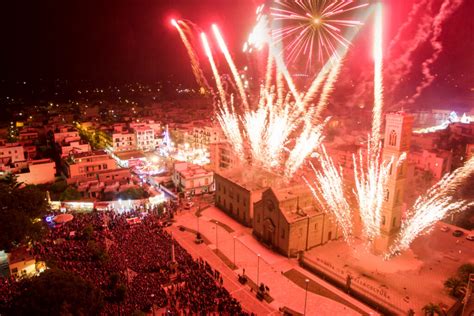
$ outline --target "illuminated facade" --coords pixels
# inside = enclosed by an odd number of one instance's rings
[[[391,168],[388,182],[384,192],[384,198],[382,208],[381,236],[374,241],[374,252],[378,254],[385,252],[393,241],[400,228],[402,215],[402,205],[403,203],[408,161],[405,159],[399,163],[399,167],[395,168],[396,162]],[[398,161],[401,155],[409,152],[414,117],[404,112],[398,112],[396,113],[390,113],[386,115],[385,139],[382,158],[387,161],[393,158]]]

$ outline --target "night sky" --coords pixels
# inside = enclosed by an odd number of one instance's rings
[[[242,45],[255,20],[255,9],[261,0],[106,0],[28,1],[0,1],[0,16],[2,48],[0,66],[0,78],[28,80],[41,78],[86,79],[99,82],[159,81],[171,76],[188,84],[193,84],[191,69],[183,46],[169,22],[172,17],[189,19],[207,30],[214,21],[220,25],[232,51],[240,53]],[[465,0],[462,6],[446,23],[443,33],[443,44],[445,48],[439,59],[433,66],[438,78],[422,97],[426,100],[455,99],[461,103],[472,106],[474,82],[474,23],[472,17],[474,10],[474,1]],[[386,0],[387,31],[386,38],[387,45],[415,2],[421,0]],[[371,32],[362,30],[346,63],[358,73],[360,67],[370,67],[370,52],[365,47]],[[420,79],[419,69],[407,78],[408,85],[400,93],[410,93],[410,87]],[[429,49],[421,47],[414,59],[414,63],[420,63],[429,53]],[[238,61],[245,60],[242,56],[236,55]],[[432,0],[435,6],[442,0]]]

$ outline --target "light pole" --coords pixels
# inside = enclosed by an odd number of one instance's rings
[[[469,276],[468,283],[464,299],[463,300],[463,307],[462,314],[460,315],[465,315],[465,309],[469,299],[470,299],[472,292],[471,286],[471,282],[474,282],[474,273],[470,273]]]
[[[257,254],[257,291],[259,287],[259,266],[260,258],[260,254]]]
[[[196,216],[197,220],[197,233],[199,234],[200,233],[199,220],[199,215]]]
[[[233,236],[233,247],[234,247],[233,249],[234,269],[236,268],[236,251],[235,253],[236,247],[236,236]]]
[[[306,315],[307,299],[308,287],[309,283],[309,279],[305,279],[306,286],[305,287],[305,296],[304,309],[304,313],[303,315],[305,316]]]
[[[218,252],[218,222],[216,219],[215,223],[216,227],[216,249]]]

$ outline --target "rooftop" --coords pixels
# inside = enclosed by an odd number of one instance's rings
[[[251,167],[247,168],[235,168],[231,170],[218,173],[218,175],[250,191],[258,191],[275,185],[279,186],[284,181],[281,177],[277,175],[261,169],[256,167]]]

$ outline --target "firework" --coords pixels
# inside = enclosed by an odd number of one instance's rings
[[[201,33],[201,38],[205,51],[206,54],[209,60],[211,67],[216,83],[220,98],[221,104],[224,108],[224,109],[228,111],[226,94],[223,87],[222,81],[215,63],[211,49],[205,33]]]
[[[369,4],[365,3],[358,5],[354,5],[352,1],[301,0],[300,1],[286,0],[275,0],[273,5],[270,10],[274,25],[281,23],[282,27],[273,27],[271,34],[274,42],[279,43],[288,42],[285,46],[287,61],[294,62],[304,56],[310,66],[312,62],[312,56],[315,55],[314,50],[317,49],[318,60],[322,62],[324,57],[328,57],[338,53],[337,50],[338,46],[348,47],[351,42],[343,34],[345,28],[353,28],[363,25],[360,21],[344,19],[347,12],[362,8]]]
[[[185,22],[181,21],[177,21],[173,18],[170,23],[177,29],[181,39],[187,51],[191,64],[193,73],[198,84],[203,92],[210,90],[206,79],[204,75],[195,51],[191,43],[185,33],[180,24],[184,25],[186,26]]]
[[[251,53],[254,49],[259,50],[261,49],[270,42],[270,35],[269,20],[267,15],[263,13],[264,5],[262,5],[257,8],[257,13],[256,11],[257,16],[256,23],[254,27],[248,36],[248,40],[244,43],[243,52]]]
[[[320,143],[322,139],[322,132],[325,122],[318,124],[312,124],[313,111],[305,111],[301,98],[281,57],[271,53],[270,48],[265,81],[265,85],[261,87],[261,91],[258,103],[251,108],[244,105],[243,115],[236,114],[233,97],[229,103],[206,36],[202,34],[202,41],[215,78],[220,97],[220,104],[217,118],[228,140],[241,160],[250,157],[253,163],[266,169],[276,171],[289,178],[298,170],[306,158]],[[231,57],[224,40],[217,26],[213,26],[214,34],[221,50],[225,56],[231,70],[239,92],[243,101],[246,97],[245,87],[241,84],[237,69]],[[285,86],[289,89],[290,93],[285,92]],[[276,83],[272,83],[274,77]]]
[[[407,213],[406,219],[402,222],[401,229],[395,242],[386,256],[388,258],[401,251],[408,249],[413,240],[424,233],[429,232],[435,223],[449,215],[461,212],[474,205],[474,201],[459,200],[455,200],[452,195],[474,172],[474,158],[471,158],[464,166],[445,176],[422,196],[418,198],[413,206]]]
[[[431,85],[435,78],[435,75],[432,74],[430,67],[440,56],[443,50],[443,45],[441,39],[441,35],[443,31],[443,25],[446,20],[458,9],[463,2],[463,0],[444,0],[441,6],[440,10],[438,14],[435,18],[432,26],[433,30],[433,34],[430,43],[434,51],[431,57],[426,60],[422,63],[422,73],[424,77],[422,81],[418,86],[415,93],[407,102],[409,104],[413,104],[425,89]]]
[[[359,151],[358,160],[354,154],[353,156],[355,183],[355,188],[354,193],[356,197],[363,226],[363,233],[366,238],[371,241],[380,235],[381,215],[384,192],[384,187],[387,183],[390,166],[394,161],[388,163],[380,161],[381,145],[373,146],[369,140],[365,157],[363,155],[362,151]]]
[[[323,87],[316,109],[315,118],[319,119],[321,114],[326,107],[329,96],[333,89],[335,83],[337,79],[340,72],[341,67],[343,63],[342,58],[338,58],[329,73],[326,81]],[[315,87],[319,86],[318,85],[318,76],[314,82]],[[305,95],[305,99],[309,98],[309,94]]]
[[[375,12],[374,35],[373,49],[374,67],[374,106],[373,110],[372,133],[372,143],[377,146],[380,139],[380,133],[382,122],[383,96],[383,78],[382,74],[383,66],[383,31],[382,8],[382,4],[377,2]]]
[[[239,93],[243,104],[246,110],[250,109],[249,108],[246,93],[239,73],[231,56],[229,52],[226,44],[217,26],[213,23],[212,28],[216,38],[219,46],[221,50],[224,55],[233,75],[238,88]]]
[[[317,171],[311,162],[310,164],[317,179],[311,184],[307,179],[303,177],[304,180],[310,189],[314,197],[326,212],[333,215],[342,231],[345,242],[350,242],[351,240],[353,226],[352,219],[353,214],[346,198],[346,196],[341,168],[336,168],[332,160],[328,155],[323,145],[321,146],[322,152],[318,159],[324,172]]]

